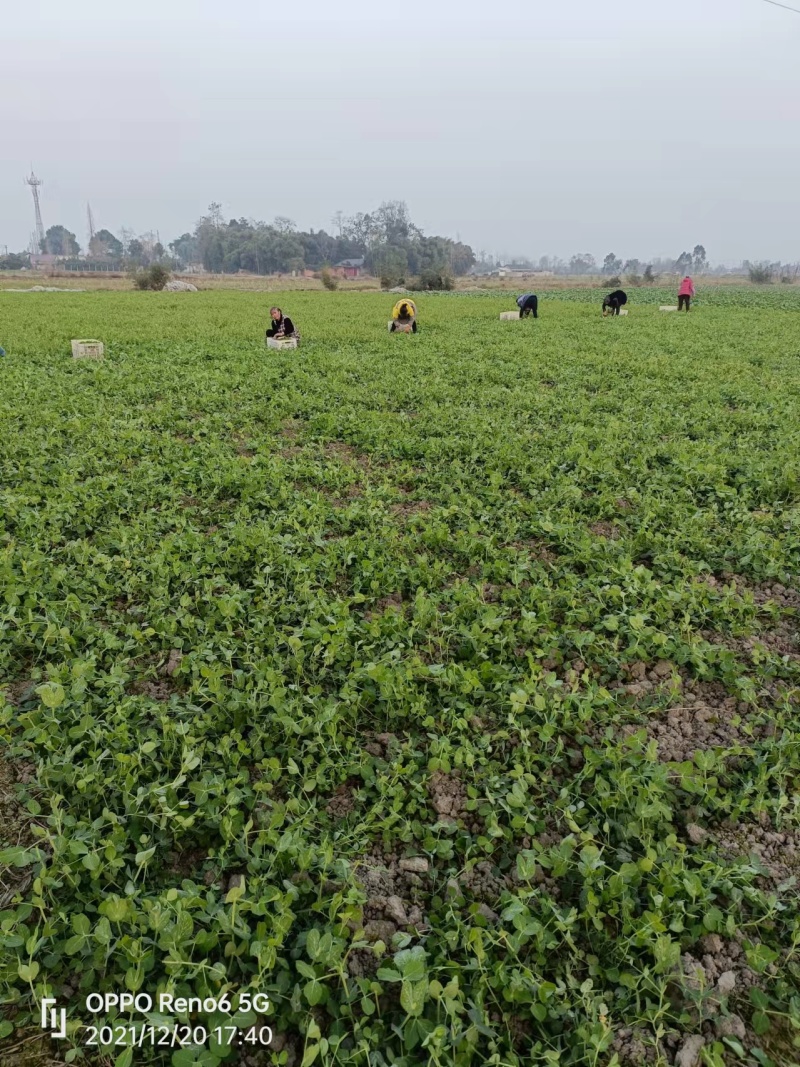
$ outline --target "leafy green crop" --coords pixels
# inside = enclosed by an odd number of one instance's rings
[[[420,296],[418,336],[387,335],[388,297],[349,293],[280,295],[305,338],[297,352],[266,351],[261,340],[269,307],[257,293],[2,295],[0,536],[0,983],[2,1063],[35,1047],[43,994],[67,1006],[69,1038],[49,1050],[73,1063],[215,1066],[239,1060],[239,1048],[87,1048],[83,1025],[120,1018],[83,1010],[87,993],[170,993],[190,997],[269,993],[268,1018],[240,1011],[242,1026],[268,1021],[277,1042],[251,1062],[304,1065],[611,1065],[671,1062],[687,1035],[703,1035],[705,1064],[792,1064],[800,1021],[798,618],[800,396],[797,295],[714,289],[691,316],[659,315],[666,292],[635,290],[627,319],[602,320],[596,293],[543,298],[540,321],[498,322],[508,297]],[[71,360],[70,337],[100,337],[107,349],[103,362]]]

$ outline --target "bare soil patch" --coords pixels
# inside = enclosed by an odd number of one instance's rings
[[[465,783],[457,775],[436,771],[428,782],[428,790],[433,808],[439,816],[441,821],[454,822],[464,814],[467,798]]]
[[[352,813],[356,807],[356,790],[359,784],[357,779],[351,779],[339,785],[326,806],[326,811],[331,818],[341,819]]]
[[[595,536],[610,540],[617,540],[621,537],[621,533],[618,527],[613,523],[605,521],[599,521],[590,525],[589,529]]]

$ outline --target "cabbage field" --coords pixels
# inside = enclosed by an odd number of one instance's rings
[[[388,335],[389,294],[285,293],[277,299],[304,335],[297,352],[266,351],[262,337],[274,293],[0,293],[0,710],[0,1064],[16,1067],[50,1064],[344,1067],[791,1066],[800,1054],[800,293],[778,288],[706,290],[690,316],[659,313],[673,291],[631,291],[627,318],[602,320],[599,289],[543,297],[538,321],[498,322],[514,298],[500,295],[420,295],[418,336]],[[71,338],[102,339],[105,360],[72,360]],[[42,1028],[42,997],[56,1006]]]

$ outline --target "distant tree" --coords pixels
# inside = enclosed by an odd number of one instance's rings
[[[222,240],[219,236],[214,236],[211,240],[205,243],[202,254],[202,261],[204,269],[213,273],[218,273],[222,272],[225,262],[225,249]]]
[[[623,261],[612,252],[605,256],[602,270],[605,275],[618,275],[622,269],[623,265]]]
[[[635,258],[626,261],[622,269],[626,274],[637,275],[641,273],[642,269],[640,261]]]
[[[409,272],[408,257],[405,248],[391,245],[384,245],[377,249],[368,256],[373,271],[381,280],[382,288],[391,288],[404,283]]]
[[[692,256],[693,262],[693,268],[696,273],[702,273],[707,267],[707,257],[705,248],[700,243],[694,247]]]
[[[755,263],[750,263],[746,261],[745,265],[748,271],[749,280],[756,284],[771,284],[773,280],[774,274],[773,265],[767,262]]]
[[[123,243],[107,229],[101,229],[94,234],[89,243],[89,251],[92,256],[96,258],[102,258],[121,257],[123,253]]]
[[[455,289],[455,282],[452,276],[445,270],[427,269],[422,271],[414,287],[423,290],[449,291]]]
[[[647,264],[644,271],[643,278],[646,284],[653,284],[656,280],[656,276],[654,272],[651,264]]]
[[[61,225],[49,227],[46,232],[41,251],[53,255],[66,257],[79,255],[80,247],[74,234]]]
[[[20,270],[26,267],[29,261],[27,255],[19,253],[10,253],[0,256],[0,270],[8,270],[13,271]]]
[[[197,262],[198,256],[198,248],[196,239],[191,234],[187,232],[180,237],[169,243],[170,250],[175,258],[180,264],[185,265]]]
[[[208,211],[208,215],[205,217],[209,224],[215,228],[221,228],[224,223],[222,212],[222,205],[218,202],[212,202],[209,206]]]
[[[420,236],[420,232],[411,221],[408,208],[404,201],[383,201],[375,212],[373,218],[379,233],[385,243],[390,244],[400,245],[415,237]]]
[[[133,280],[135,288],[142,290],[149,290],[158,291],[163,290],[170,277],[170,273],[162,264],[154,264],[149,267],[134,274]]]
[[[467,272],[475,262],[474,252],[468,245],[439,236],[426,236],[411,221],[407,207],[402,201],[386,201],[372,214],[363,213],[341,220],[341,236],[333,236],[323,231],[299,231],[292,220],[279,215],[271,224],[244,218],[222,221],[220,204],[209,205],[208,213],[199,219],[192,234],[184,234],[169,245],[176,258],[184,262],[201,262],[206,270],[217,273],[244,270],[264,274],[310,268],[320,270],[346,259],[364,259],[366,268],[379,276],[404,278],[428,270],[457,275]],[[151,262],[156,250],[142,236],[140,240],[148,256],[141,263]]]
[[[377,226],[371,214],[365,213],[358,213],[345,221],[343,229],[344,236],[363,248],[369,247],[377,238]]]
[[[686,274],[692,270],[693,262],[693,257],[691,253],[687,252],[682,252],[676,261],[676,268],[679,273]]]
[[[143,243],[139,238],[133,238],[128,241],[126,252],[126,256],[132,265],[141,265],[144,261],[145,255],[145,251]]]
[[[558,257],[543,256],[539,262],[539,269],[545,271],[550,271],[556,274],[564,274],[568,273],[569,266],[564,260]]]
[[[296,232],[297,228],[296,224],[292,219],[282,216],[278,216],[274,219],[273,226],[280,234],[291,234]]]
[[[587,274],[596,273],[597,267],[595,257],[588,253],[571,256],[569,263],[569,272],[572,274]]]

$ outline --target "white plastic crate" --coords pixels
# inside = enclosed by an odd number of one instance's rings
[[[268,348],[281,350],[292,349],[296,349],[298,346],[297,339],[293,337],[289,338],[277,338],[269,337],[265,339]]]
[[[104,346],[102,342],[92,339],[72,339],[71,344],[73,358],[93,358],[98,359],[104,357]]]
[[[505,312],[501,312],[499,316],[500,320],[519,320],[520,316],[518,311],[507,311]]]
[[[621,316],[625,316],[629,313],[627,309],[621,309],[619,313]]]
[[[678,310],[678,306],[659,306],[659,310],[663,312],[672,312]]]

